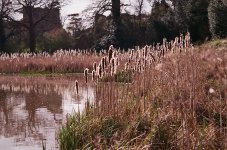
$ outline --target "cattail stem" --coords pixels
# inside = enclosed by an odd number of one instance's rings
[[[78,82],[76,79],[75,83],[76,89],[76,93],[78,96],[79,91]]]
[[[84,71],[85,81],[87,84],[88,80],[88,70],[90,69],[86,68]]]

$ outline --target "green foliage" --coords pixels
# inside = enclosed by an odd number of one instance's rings
[[[132,75],[133,75],[131,71],[126,71],[128,72],[122,71],[124,72],[121,72],[115,75],[115,80],[116,82],[131,83],[132,81]]]
[[[227,4],[226,0],[211,0],[208,10],[209,16],[210,30],[212,34],[213,37],[218,37],[223,38],[227,37]]]
[[[167,149],[177,149],[177,145],[171,141],[176,137],[176,133],[179,127],[179,123],[175,122],[177,121],[170,118],[169,118],[165,120],[163,120],[158,124],[156,129],[152,141],[153,139],[153,147],[156,149],[166,150]]]
[[[190,14],[189,27],[189,31],[191,34],[191,38],[195,41],[203,41],[210,37],[209,25],[208,14],[208,8],[210,0],[192,0],[192,5],[190,9]]]
[[[193,0],[175,0],[174,3],[175,9],[174,7],[175,11],[174,10],[175,16],[174,14],[176,21],[180,28],[180,32],[182,32],[182,30],[186,30],[189,26],[190,16],[191,18],[190,9],[192,8],[192,4],[191,1]]]
[[[95,138],[100,138],[101,141],[104,145],[109,144],[110,140],[114,133],[123,129],[122,121],[117,118],[108,117],[103,119],[99,118],[98,118],[90,111],[85,114],[79,115],[81,114],[75,114],[69,117],[67,121],[66,125],[61,128],[58,135],[61,150],[67,150],[82,149],[86,147],[94,148],[97,143],[93,143]]]
[[[70,36],[68,34],[64,29],[55,29],[51,31],[46,33],[43,35],[43,39],[41,40],[40,41],[38,45],[39,45],[38,48],[44,50],[42,51],[47,51],[51,53],[55,51],[55,50],[62,49],[70,49],[68,48],[72,47],[72,40]]]
[[[208,16],[208,11],[207,11],[210,0],[177,0],[175,4],[175,8],[174,12],[176,21],[179,27],[178,31],[183,32],[189,31],[193,40],[196,41],[203,41],[208,37],[210,37],[209,27]]]
[[[152,143],[151,147],[154,148],[166,149],[177,148],[173,140],[179,127],[179,122],[170,118],[163,120],[157,124],[157,126],[152,123],[151,117],[146,115],[142,116],[139,114],[133,120],[129,121],[129,116],[125,115],[116,117],[104,117],[106,118],[99,117],[93,114],[91,110],[89,110],[89,113],[79,114],[75,114],[69,117],[66,124],[59,130],[58,137],[61,150],[87,149],[106,149],[116,147],[125,147],[136,146],[133,144],[139,144],[135,141],[142,142],[149,144]],[[119,145],[115,144],[119,143]]]
[[[60,129],[59,135],[58,139],[59,137],[60,146],[61,150],[73,150],[77,148],[82,148],[85,144],[86,143],[90,143],[91,141],[92,136],[94,136],[94,134],[98,132],[99,126],[97,121],[96,120],[92,120],[92,117],[89,115],[84,115],[80,116],[80,114],[76,114],[74,115],[69,117],[65,126]]]
[[[101,82],[111,82],[115,81],[113,82],[126,83],[131,83],[132,81],[132,75],[133,75],[131,71],[126,71],[128,72],[123,71],[121,72],[120,72],[116,74],[113,76],[107,76],[99,79],[98,81]]]
[[[175,36],[179,35],[178,26],[176,20],[175,22],[174,14],[175,16],[173,9],[164,1],[159,2],[155,1],[153,5],[152,12],[150,16],[149,23],[149,31],[148,33],[152,32],[154,34],[149,34],[148,36],[150,41],[157,42],[161,42],[163,38],[173,39]]]
[[[102,120],[102,122],[100,130],[101,135],[104,137],[105,140],[106,138],[108,143],[110,139],[117,130],[121,130],[122,126],[121,122],[119,122],[121,121],[117,119],[119,118],[115,118],[109,117],[110,118],[106,118]]]
[[[78,48],[83,49],[92,48],[96,48],[96,50],[107,49],[113,41],[120,40],[121,48],[127,48],[137,46],[143,46],[147,44],[152,44],[155,42],[162,42],[162,38],[172,39],[181,33],[189,31],[194,42],[202,42],[210,38],[212,33],[213,37],[225,38],[227,35],[227,4],[226,0],[171,0],[173,4],[172,6],[165,0],[161,0],[157,1],[154,1],[150,14],[142,14],[140,16],[124,13],[121,14],[121,19],[116,19],[121,21],[119,31],[118,30],[119,37],[109,36],[116,29],[110,25],[112,17],[101,14],[96,14],[93,25],[91,28],[84,29],[82,25],[82,21],[78,14],[70,14],[71,22],[69,23],[68,30],[71,33],[68,33],[62,29],[54,29],[38,37],[37,46],[38,51],[45,51],[52,52],[58,49]],[[28,43],[26,43],[29,37],[23,35],[26,35],[23,29],[16,28],[17,32],[10,39],[5,39],[8,31],[3,30],[5,27],[0,24],[0,30],[2,33],[0,36],[0,49],[5,46],[4,51],[9,52],[24,50],[28,47]],[[12,22],[9,22],[7,26],[11,26]]]

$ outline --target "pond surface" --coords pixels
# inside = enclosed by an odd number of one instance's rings
[[[56,139],[57,131],[65,122],[67,114],[70,114],[74,111],[81,111],[84,109],[86,101],[90,101],[91,104],[94,100],[94,88],[90,85],[80,85],[83,81],[82,77],[76,76],[41,77],[30,77],[8,76],[0,76],[0,149],[9,150],[42,150],[42,140],[46,145],[48,150],[54,150],[59,149],[58,143]],[[79,95],[76,94],[75,85],[75,80],[79,80]]]

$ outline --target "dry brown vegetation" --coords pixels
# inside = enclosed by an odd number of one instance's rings
[[[0,73],[85,73],[84,83],[80,81],[76,82],[76,90],[79,91],[80,85],[93,84],[96,86],[96,99],[94,104],[87,103],[87,108],[84,114],[75,114],[68,118],[67,124],[63,126],[59,133],[59,140],[61,149],[89,148],[104,149],[226,149],[227,138],[226,134],[227,130],[227,102],[226,98],[227,72],[226,64],[227,58],[227,40],[215,40],[200,46],[193,47],[190,42],[190,37],[188,33],[186,36],[181,36],[168,43],[165,38],[162,44],[158,44],[154,46],[146,46],[142,48],[130,49],[126,52],[118,50],[111,46],[107,52],[103,51],[99,54],[93,53],[86,51],[59,51],[51,55],[46,53],[38,54],[30,54],[26,53],[18,54],[2,54],[0,58]],[[3,83],[5,78],[1,78]]]
[[[149,46],[140,49],[132,50],[122,54],[118,53],[112,46],[109,51],[109,56],[102,58],[101,62],[94,69],[96,73],[96,79],[94,83],[96,86],[96,100],[95,104],[87,104],[87,109],[85,114],[81,115],[73,115],[66,124],[60,131],[59,138],[61,149],[88,148],[105,149],[109,148],[114,149],[211,149],[227,149],[227,102],[226,98],[227,72],[226,64],[227,58],[227,40],[218,40],[199,46],[194,47],[189,43],[190,38],[187,34],[186,37],[182,36],[169,43],[164,39],[163,45]]]
[[[64,50],[60,50],[52,54],[44,53],[32,54],[34,53],[22,53],[4,54],[4,53],[0,55],[0,73],[10,74],[15,73],[22,73],[22,74],[26,73],[30,74],[35,73],[83,73],[85,67],[92,68],[93,62],[99,60],[103,53],[97,54],[87,50],[81,51],[83,50],[70,50],[68,51]]]

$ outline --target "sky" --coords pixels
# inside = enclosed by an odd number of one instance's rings
[[[63,16],[67,16],[69,14],[76,13],[80,13],[89,6],[90,3],[91,5],[92,1],[93,0],[70,0],[70,2],[68,2],[66,6],[62,7],[61,14]]]
[[[61,10],[61,15],[63,16],[67,16],[69,14],[76,13],[80,13],[84,10],[90,5],[91,5],[93,1],[96,1],[94,0],[69,0],[69,2],[65,5],[67,6],[63,6]],[[149,6],[151,5],[146,2],[148,1],[145,1],[144,9],[147,11],[149,11],[151,6]],[[135,0],[121,0],[124,2],[128,4],[131,3],[132,5],[135,4]]]
[[[61,15],[64,27],[67,25],[69,21],[67,19],[67,15],[75,13],[79,13],[80,14],[84,10],[96,0],[66,0],[67,2],[61,9]],[[150,7],[150,3],[149,5],[146,0],[145,1],[145,5],[144,9],[146,12],[150,11],[151,5]],[[129,4],[131,2],[132,5],[135,4],[135,0],[121,0],[125,3]],[[18,19],[22,18],[22,16],[20,15],[16,15]],[[133,11],[133,8],[131,7],[128,9]]]
[[[63,22],[65,18],[66,19],[66,16],[70,14],[76,13],[80,13],[84,10],[90,5],[91,5],[93,1],[96,1],[94,0],[69,0],[69,1],[66,5],[61,8],[61,15],[63,19]],[[147,3],[147,1],[145,1],[144,10],[149,11],[151,7],[150,4]],[[124,2],[128,4],[131,2],[132,5],[135,4],[134,0],[121,0]],[[68,21],[68,20],[65,20],[64,25],[64,26],[67,25]],[[129,9],[131,10],[134,8],[130,7]]]
[[[84,10],[96,0],[64,0],[67,1],[65,5],[61,8],[61,17],[63,22],[64,28],[67,25],[69,21],[67,19],[67,15],[75,13],[77,13],[81,14],[83,10]],[[149,3],[148,4],[146,0],[145,1],[144,9],[147,13],[148,12],[151,10],[151,7]],[[123,1],[123,2],[128,4],[131,3],[133,5],[135,5],[135,1],[137,0],[120,0]],[[16,14],[16,18],[21,19],[22,17],[22,15],[18,14]],[[128,10],[133,12],[133,7],[128,7],[127,11]],[[86,19],[85,17],[84,19]],[[82,17],[83,19],[83,16]]]

